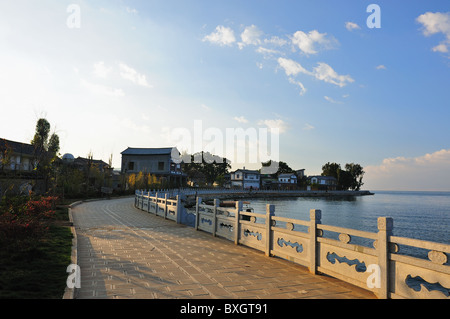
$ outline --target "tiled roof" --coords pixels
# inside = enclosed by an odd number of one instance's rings
[[[8,148],[12,150],[12,152],[22,154],[30,155],[34,155],[35,154],[35,150],[33,145],[19,142],[12,141],[4,139],[0,139],[0,150],[4,151],[7,147]]]
[[[166,148],[132,148],[128,147],[125,151],[121,152],[122,155],[170,155],[174,147]]]

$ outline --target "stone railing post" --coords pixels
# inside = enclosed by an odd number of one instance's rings
[[[202,198],[201,197],[197,197],[196,200],[196,217],[195,226],[195,230],[199,230],[198,229],[200,218],[199,214],[200,212],[199,206],[202,200]]]
[[[236,246],[237,245],[239,244],[240,228],[240,212],[241,212],[243,208],[243,204],[242,201],[237,201],[239,202],[236,202],[235,222],[235,236],[234,241]]]
[[[265,254],[266,256],[270,256],[270,251],[273,245],[272,242],[273,239],[272,236],[271,228],[272,224],[272,218],[275,214],[275,206],[270,204],[267,204],[266,208],[265,229],[266,237]]]
[[[212,234],[215,238],[216,234],[217,216],[217,206],[218,208],[220,204],[220,200],[218,199],[214,199],[213,217],[213,229]]]
[[[167,215],[168,207],[167,203],[168,195],[169,194],[165,193],[164,198],[164,219],[167,219]]]
[[[310,252],[309,256],[310,258],[309,265],[309,269],[310,273],[315,274],[316,274],[317,270],[317,258],[318,260],[317,251],[317,240],[318,232],[317,225],[322,223],[321,222],[321,210],[312,209],[311,211],[310,209],[310,217],[309,236]]]
[[[176,195],[176,220],[178,224],[181,224],[182,220],[183,210],[183,208],[181,204],[181,197],[180,195]]]
[[[389,243],[393,228],[393,219],[390,217],[379,217],[377,221],[378,231],[378,238],[376,243],[376,247],[378,252],[378,264],[380,271],[380,287],[378,297],[381,299],[387,299],[389,295]]]
[[[144,202],[144,191],[141,191],[141,210],[143,210]]]
[[[148,214],[150,211],[150,207],[151,197],[151,193],[149,190],[148,195],[147,210]]]

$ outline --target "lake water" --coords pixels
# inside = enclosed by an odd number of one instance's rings
[[[378,191],[372,196],[367,196],[343,198],[309,198],[305,197],[276,199],[253,199],[249,200],[256,213],[265,213],[267,204],[275,204],[275,215],[309,221],[309,209],[320,209],[322,213],[322,224],[330,225],[373,232],[377,232],[377,217],[392,217],[394,221],[393,235],[398,236],[450,244],[450,192],[411,192],[389,191]],[[424,252],[406,247],[401,247],[401,253],[423,257]],[[355,244],[364,244],[364,239],[360,243],[352,240]]]

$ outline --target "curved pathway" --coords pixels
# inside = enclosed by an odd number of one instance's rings
[[[134,208],[134,198],[119,199],[89,202],[73,207],[72,214],[77,236],[78,264],[81,269],[81,286],[77,294],[77,299],[106,298],[170,299],[175,298],[262,298],[267,299],[284,298],[375,298],[370,293],[338,280],[323,276],[314,276],[306,269],[281,259],[265,257],[263,253],[243,246],[237,246],[231,242],[174,222],[155,216]]]

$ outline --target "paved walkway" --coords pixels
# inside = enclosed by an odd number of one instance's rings
[[[77,299],[108,298],[166,299],[179,298],[225,298],[229,299],[244,298],[282,299],[301,298],[340,298],[344,299],[363,298],[375,298],[372,294],[338,280],[324,276],[315,276],[310,274],[307,269],[281,259],[265,257],[263,253],[243,246],[236,246],[233,242],[219,238],[215,238],[208,234],[147,213],[134,208],[134,199],[125,199],[109,200],[84,203],[71,209],[77,234],[78,265],[81,269],[81,287],[77,295]]]

